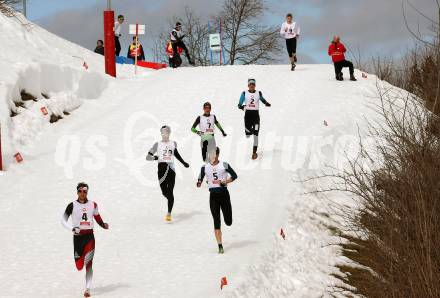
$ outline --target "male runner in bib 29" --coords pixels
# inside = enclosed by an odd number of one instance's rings
[[[256,90],[256,79],[248,79],[248,90],[243,92],[242,93],[239,101],[238,108],[246,111],[244,119],[245,125],[245,133],[248,138],[253,134],[253,148],[252,159],[255,160],[258,156],[257,152],[258,146],[258,138],[260,126],[259,105],[260,100],[265,106],[269,107],[272,105],[266,101],[261,92]]]
[[[237,175],[227,162],[220,162],[218,158],[221,150],[217,147],[215,152],[210,153],[211,161],[202,167],[198,180],[197,185],[200,189],[205,176],[206,176],[210,194],[210,208],[214,223],[215,235],[218,244],[219,254],[224,254],[224,249],[222,243],[221,220],[221,215],[220,210],[223,214],[224,221],[227,226],[232,226],[232,209],[229,192],[226,186],[237,179]]]
[[[171,214],[174,204],[174,190],[176,173],[175,175],[174,156],[183,164],[185,168],[189,168],[189,164],[185,162],[178,152],[176,142],[170,140],[171,128],[165,125],[160,128],[162,139],[160,142],[156,142],[150,150],[145,158],[149,161],[158,160],[158,179],[163,196],[168,200],[168,211],[165,220],[169,222],[172,221]]]
[[[69,204],[66,209],[62,219],[62,223],[65,228],[73,232],[74,256],[76,266],[79,271],[86,267],[86,280],[84,297],[90,297],[90,290],[93,276],[92,263],[94,255],[95,241],[93,232],[94,224],[94,219],[103,229],[108,229],[109,225],[103,221],[98,211],[98,206],[94,201],[88,200],[87,195],[89,187],[86,183],[81,182],[77,186],[78,199]],[[71,224],[68,223],[68,219],[71,215]]]
[[[218,121],[215,115],[211,113],[211,104],[207,101],[203,106],[204,114],[197,117],[191,129],[191,131],[197,134],[201,137],[201,142],[202,158],[204,162],[208,163],[210,159],[207,153],[214,152],[217,147],[215,139],[215,125],[219,128],[225,138],[227,135]],[[199,125],[199,130],[195,129]]]

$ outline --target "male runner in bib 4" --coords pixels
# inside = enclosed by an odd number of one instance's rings
[[[210,159],[208,155],[209,152],[215,152],[217,147],[215,139],[215,125],[219,128],[225,138],[227,135],[218,121],[215,115],[211,114],[211,104],[207,101],[203,106],[204,114],[198,117],[197,118],[192,126],[191,131],[197,134],[201,137],[201,142],[202,158],[205,163],[208,163]],[[199,130],[195,129],[199,125]]]
[[[86,271],[86,280],[84,297],[90,297],[90,290],[93,276],[92,263],[94,255],[95,241],[93,232],[94,224],[94,219],[103,229],[108,229],[109,225],[103,221],[98,211],[98,206],[94,201],[88,200],[87,195],[89,187],[86,183],[81,182],[77,186],[78,199],[69,204],[66,209],[62,219],[62,223],[65,228],[73,232],[74,254],[75,263],[78,271],[82,270],[85,265]],[[71,224],[67,221],[71,215]]]
[[[169,139],[171,131],[170,126],[163,126],[160,131],[162,138],[161,142],[156,142],[149,151],[146,159],[150,161],[154,160],[158,160],[158,177],[161,190],[163,195],[168,201],[168,211],[165,220],[170,221],[172,220],[171,215],[174,203],[174,196],[173,192],[175,184],[175,176],[176,178],[174,163],[174,157],[176,157],[187,169],[190,165],[184,161],[177,150],[177,143]],[[155,155],[156,151],[158,155]]]
[[[260,100],[265,106],[269,107],[272,105],[266,101],[261,92],[256,90],[256,79],[248,79],[248,90],[243,92],[242,93],[239,101],[238,108],[244,110],[245,110],[244,123],[245,121],[245,132],[247,139],[253,134],[253,150],[252,159],[255,160],[258,156],[257,152],[258,146],[258,138],[260,126],[259,105]]]
[[[211,152],[211,161],[202,167],[198,180],[197,185],[200,189],[205,176],[206,176],[210,194],[210,208],[214,223],[214,232],[218,244],[219,254],[224,254],[224,249],[222,243],[221,220],[220,210],[223,214],[224,221],[227,226],[232,226],[232,209],[229,192],[227,188],[227,185],[237,179],[237,175],[227,162],[220,162],[218,158],[221,150],[217,147],[215,152]]]

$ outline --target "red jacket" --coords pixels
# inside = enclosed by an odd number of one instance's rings
[[[332,42],[329,47],[328,51],[328,55],[331,56],[334,63],[339,62],[345,60],[345,55],[346,49],[344,45],[342,43],[338,42],[339,43]]]
[[[171,41],[169,42],[168,43],[166,48],[166,52],[171,59],[173,56],[174,55]],[[178,47],[177,50],[179,54],[182,54],[183,50],[182,48]]]

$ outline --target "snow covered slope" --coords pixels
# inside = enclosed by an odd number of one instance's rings
[[[41,119],[41,108],[46,107],[49,115],[64,116],[64,112],[71,112],[81,105],[84,99],[97,99],[112,79],[102,74],[104,58],[88,50],[60,38],[29,22],[20,15],[15,18],[9,18],[0,13],[0,45],[1,49],[0,58],[0,121],[2,125],[3,139],[7,140],[3,149],[6,155],[10,156],[18,152],[26,151],[32,142],[45,127],[46,119]],[[132,72],[131,67],[118,65],[119,77],[130,76]],[[38,104],[31,100],[22,102],[20,94],[23,90],[37,98]],[[16,117],[10,118],[10,113],[20,114]],[[15,105],[20,102],[23,106]],[[10,160],[6,159],[7,165]],[[146,71],[142,71],[144,76]]]
[[[2,121],[11,121],[5,109],[8,101],[22,87],[33,86],[26,81],[34,65],[43,73],[48,87],[59,79],[60,71],[67,68],[74,79],[68,84],[57,83],[53,94],[75,94],[71,99],[80,101],[70,115],[55,124],[48,124],[40,113],[32,113],[33,125],[19,120],[21,130],[13,128],[9,130],[19,141],[25,162],[18,164],[8,161],[8,170],[0,176],[0,226],[2,230],[0,262],[1,297],[79,297],[82,293],[84,273],[77,273],[73,261],[72,235],[60,226],[60,218],[67,204],[75,198],[75,186],[78,181],[87,181],[92,189],[88,196],[99,204],[102,217],[110,223],[110,231],[96,230],[95,278],[91,295],[101,297],[327,297],[336,280],[330,274],[338,271],[333,265],[342,260],[337,246],[329,245],[339,240],[324,227],[331,221],[327,216],[337,198],[330,199],[302,194],[320,185],[300,184],[294,180],[319,173],[329,166],[344,167],[344,152],[355,152],[359,124],[361,135],[366,127],[366,118],[376,117],[369,106],[376,101],[376,79],[372,77],[356,82],[335,82],[332,65],[300,65],[294,73],[286,66],[247,66],[168,69],[133,77],[123,70],[118,80],[109,79],[100,74],[103,58],[55,37],[38,27],[29,32],[22,31],[20,56],[29,55],[24,61],[17,62],[12,55],[5,54],[2,36],[0,57]],[[216,137],[222,150],[221,159],[229,162],[239,175],[238,180],[230,186],[234,221],[232,227],[224,227],[225,255],[217,254],[206,187],[195,188],[196,177],[202,164],[198,137],[189,131],[205,100],[210,101],[216,115],[228,134],[227,138]],[[157,184],[157,163],[145,161],[145,155],[152,144],[160,138],[159,127],[165,124],[172,126],[172,137],[177,143],[183,158],[191,163],[190,170],[177,165],[174,220],[170,225],[164,222],[166,203]],[[257,87],[272,104],[271,108],[261,108],[260,159],[250,161],[251,141],[244,137],[243,112],[237,108],[238,99],[250,77],[257,79]],[[67,60],[68,55],[82,56],[93,69],[86,72],[74,58]],[[2,30],[14,23],[0,16]],[[229,285],[220,291],[220,278],[228,277]],[[65,65],[50,72],[54,60]],[[19,145],[7,144],[9,155]],[[42,122],[40,129],[28,132],[35,124]],[[282,227],[286,235],[286,241],[278,235]],[[7,30],[24,30],[16,25]],[[44,92],[45,87],[29,91]],[[11,41],[5,48],[16,45]]]

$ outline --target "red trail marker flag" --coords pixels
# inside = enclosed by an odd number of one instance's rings
[[[221,290],[222,290],[224,286],[228,285],[227,278],[226,277],[222,277],[221,280]]]

